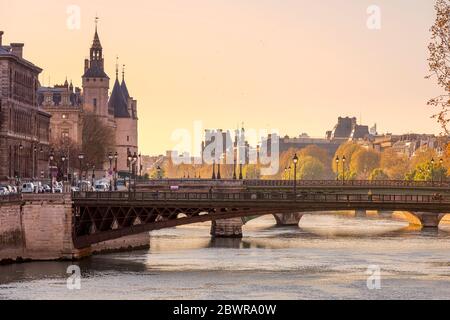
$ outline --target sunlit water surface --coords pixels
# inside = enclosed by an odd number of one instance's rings
[[[450,299],[450,225],[442,225],[439,230],[421,230],[409,228],[407,223],[397,221],[324,215],[305,215],[301,221],[300,228],[294,227],[276,228],[274,218],[268,215],[252,221],[244,226],[244,239],[211,239],[209,235],[209,223],[151,232],[151,250],[93,256],[78,263],[82,271],[81,290],[68,290],[66,283],[68,262],[41,262],[0,266],[0,299],[440,299]],[[369,290],[367,284],[368,268],[375,265],[381,268],[381,289]]]

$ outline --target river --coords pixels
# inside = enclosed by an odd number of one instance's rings
[[[66,269],[73,263],[67,262],[37,262],[0,266],[0,299],[271,299],[450,299],[450,225],[441,225],[440,229],[421,230],[408,227],[407,223],[399,221],[324,215],[305,215],[300,223],[300,227],[275,227],[275,220],[269,215],[251,221],[244,227],[244,239],[211,239],[209,235],[209,223],[199,224],[151,232],[150,250],[92,256],[77,263],[81,270],[81,288],[77,290],[68,290]],[[380,275],[374,283],[374,272],[378,270]]]

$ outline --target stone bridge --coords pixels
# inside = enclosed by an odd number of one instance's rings
[[[74,206],[73,229],[74,244],[76,248],[84,248],[96,243],[131,235],[171,227],[202,222],[245,217],[252,217],[270,214],[288,214],[306,212],[351,210],[405,211],[412,212],[425,226],[436,227],[447,212],[450,212],[450,196],[439,194],[404,194],[350,193],[349,194],[339,193],[334,194],[307,192],[266,191],[218,193],[210,192],[175,192],[159,191],[157,192],[108,192],[104,193],[86,192],[75,193],[73,197]]]

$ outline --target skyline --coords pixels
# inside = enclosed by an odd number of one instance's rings
[[[22,5],[7,0],[0,3],[0,12],[8,12],[8,16],[2,16],[5,43],[25,42],[24,57],[44,69],[39,81],[45,86],[51,76],[51,85],[63,83],[66,77],[80,87],[84,59],[92,42],[95,14],[100,17],[99,34],[104,50],[107,74],[114,80],[117,54],[120,65],[126,64],[126,77],[132,96],[138,100],[140,148],[143,154],[162,154],[177,143],[171,140],[172,132],[181,128],[192,129],[194,121],[201,120],[206,128],[230,129],[243,122],[246,127],[258,129],[277,129],[281,135],[297,136],[304,132],[315,137],[323,137],[335,124],[338,116],[355,116],[369,127],[377,122],[380,133],[440,133],[440,126],[430,117],[434,111],[426,105],[427,100],[440,92],[434,80],[427,80],[427,47],[430,37],[429,29],[434,19],[433,3],[408,5],[408,1],[377,1],[382,13],[382,30],[369,30],[366,25],[368,1],[350,1],[346,4],[324,3],[311,4],[305,1],[249,1],[231,4],[224,1],[195,0],[188,5],[178,0],[170,2],[152,1],[135,5],[141,10],[128,11],[124,5],[114,1],[114,5],[105,6],[105,1],[76,1],[81,9],[81,30],[69,30],[66,26],[68,1],[43,1],[29,4],[27,11],[23,11]],[[38,38],[19,22],[25,18],[43,34]],[[337,39],[341,40],[339,44],[331,43]],[[408,121],[398,121],[407,116]]]

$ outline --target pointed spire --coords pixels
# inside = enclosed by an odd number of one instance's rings
[[[99,18],[96,14],[95,21],[95,31],[93,43],[92,48],[99,49],[101,49],[102,48],[100,40],[98,34],[98,24]]]
[[[118,80],[119,66],[118,64],[119,58],[120,57],[116,56],[116,80]]]
[[[125,64],[123,64],[122,69],[122,82],[126,81],[125,80]]]

